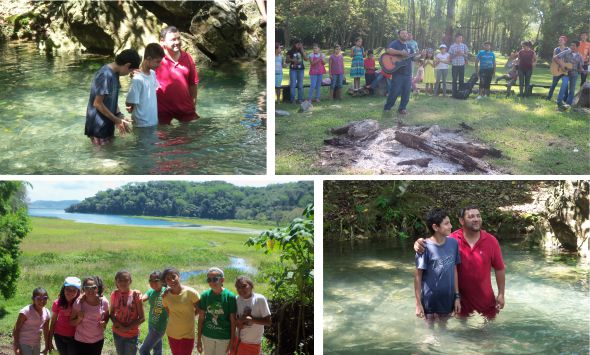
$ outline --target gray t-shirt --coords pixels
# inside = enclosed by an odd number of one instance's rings
[[[127,95],[126,102],[136,105],[132,113],[132,118],[136,127],[146,127],[158,125],[158,116],[156,91],[158,87],[155,71],[151,70],[149,75],[147,75],[142,72],[134,75],[130,89]]]
[[[416,268],[424,270],[422,277],[422,291],[421,298],[425,313],[429,314],[432,313],[447,314],[452,312],[454,304],[454,268],[456,264],[460,264],[460,256],[458,246],[458,242],[454,239],[447,237],[442,245],[437,244],[428,239],[425,240],[425,252],[422,254],[416,254]]]
[[[90,137],[107,138],[114,136],[115,127],[113,122],[98,111],[93,105],[96,96],[103,95],[104,99],[103,102],[107,109],[115,115],[117,111],[119,90],[120,89],[119,74],[114,72],[107,64],[99,69],[92,81],[90,95],[88,103],[86,116],[85,135]]]

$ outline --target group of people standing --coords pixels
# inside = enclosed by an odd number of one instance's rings
[[[118,54],[113,62],[101,67],[92,80],[86,115],[85,133],[95,145],[103,145],[113,140],[116,128],[123,134],[130,133],[132,124],[138,128],[154,127],[158,124],[169,124],[175,118],[182,122],[188,122],[200,118],[196,111],[199,76],[193,59],[189,53],[181,50],[181,39],[179,30],[173,25],[160,30],[160,43],[151,43],[146,46],[143,61],[135,49],[127,49]],[[119,108],[118,101],[120,86],[120,76],[132,75],[130,88],[126,98],[126,107],[131,116],[131,120],[126,118]]]
[[[426,92],[438,96],[442,90],[443,97],[447,95],[447,78],[450,67],[452,96],[458,98],[461,91],[465,89],[465,69],[470,59],[470,52],[460,33],[456,34],[453,43],[449,46],[441,44],[437,53],[430,49],[420,51],[416,42],[409,31],[399,29],[398,38],[387,46],[386,53],[404,58],[407,62],[392,74],[377,70],[372,50],[365,51],[362,45],[362,38],[357,38],[350,52],[351,62],[350,75],[353,80],[352,93],[361,90],[361,77],[365,75],[366,87],[372,93],[378,82],[386,78],[387,86],[387,98],[384,108],[384,112],[389,112],[399,97],[401,100],[397,111],[402,115],[406,114],[411,91],[417,91],[416,83],[423,82],[426,86]],[[304,99],[303,79],[305,70],[305,60],[310,62],[309,74],[311,79],[308,101],[319,102],[322,83],[328,84],[323,79],[323,75],[329,73],[330,97],[340,98],[344,72],[344,63],[341,47],[337,44],[328,59],[321,51],[318,45],[314,44],[312,53],[306,55],[301,40],[295,40],[292,47],[283,59],[280,43],[275,44],[275,84],[277,101],[281,101],[282,71],[284,67],[289,66],[289,102],[294,103],[301,103]],[[560,36],[559,45],[553,52],[553,61],[564,69],[563,74],[555,75],[546,99],[550,100],[557,83],[562,82],[559,92],[557,103],[560,107],[572,103],[578,74],[582,76],[581,87],[586,80],[590,58],[590,44],[587,40],[589,34],[585,32],[580,35],[580,41],[571,41],[568,49],[566,36]],[[520,98],[532,95],[531,76],[538,59],[531,41],[521,41],[521,50],[512,53],[506,65],[507,73],[496,78],[496,83],[504,78],[507,83],[507,95],[511,94],[511,88],[518,80]],[[479,100],[489,96],[491,83],[496,76],[497,64],[491,41],[486,41],[474,60],[476,76],[474,82],[479,79]],[[415,77],[414,74],[414,62],[418,63]],[[326,63],[329,67],[328,73],[325,68]]]
[[[150,289],[144,294],[131,288],[132,280],[131,274],[123,269],[115,274],[116,290],[111,293],[110,300],[103,296],[104,287],[100,277],[95,276],[84,278],[66,277],[58,298],[54,301],[50,312],[45,306],[49,297],[47,291],[40,287],[33,290],[32,303],[21,309],[13,331],[14,355],[36,355],[57,349],[60,355],[98,355],[102,353],[106,327],[111,320],[114,343],[118,355],[135,355],[139,349],[140,355],[162,355],[162,339],[166,334],[172,355],[191,355],[196,344],[197,352],[212,355],[230,354],[243,355],[260,354],[264,326],[271,326],[270,310],[265,297],[253,292],[254,285],[251,279],[245,276],[238,277],[235,282],[238,296],[224,287],[224,271],[218,268],[209,268],[206,280],[210,288],[200,294],[195,289],[181,284],[179,271],[173,267],[161,271],[154,271],[149,276]],[[138,350],[139,328],[145,320],[143,302],[149,302],[148,333]],[[44,348],[41,352],[41,334],[43,334]],[[195,333],[195,320],[198,316],[198,328]]]

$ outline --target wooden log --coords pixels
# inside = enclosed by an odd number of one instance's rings
[[[428,167],[429,164],[432,159],[433,158],[420,158],[416,159],[408,160],[397,163],[397,165],[417,165],[421,167]]]
[[[469,155],[474,157],[481,158],[487,155],[498,158],[502,156],[502,152],[499,150],[494,148],[490,148],[475,144],[471,143],[453,142],[446,142],[446,144],[454,148],[464,152]]]
[[[490,168],[486,163],[463,152],[450,146],[443,146],[434,142],[430,142],[423,138],[410,133],[409,133],[398,130],[395,133],[395,139],[406,146],[415,149],[437,156],[441,157],[452,162],[462,165],[468,171],[478,170],[484,172],[489,172]]]

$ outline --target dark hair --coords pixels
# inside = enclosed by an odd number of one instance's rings
[[[465,214],[468,210],[470,210],[474,209],[479,210],[479,207],[476,205],[468,205],[460,210],[459,218],[464,218]]]
[[[128,275],[131,282],[132,278],[130,272],[126,270],[121,270],[117,272],[115,276],[115,281],[120,280],[118,279],[124,275]]]
[[[74,304],[73,303],[80,294],[80,289],[77,289],[77,294],[75,298],[69,304],[65,296],[65,290],[66,286],[64,284],[61,289],[59,295],[58,301],[58,305],[63,309],[67,309],[68,308],[70,304]]]
[[[180,31],[174,26],[167,26],[169,27],[164,27],[160,32],[160,40],[165,40],[167,34],[170,33],[177,33]]]
[[[87,285],[87,282],[92,280],[95,284],[97,287],[97,295],[100,297],[102,297],[103,293],[103,284],[102,279],[98,276],[89,276],[91,277],[86,277],[82,282],[82,288]]]
[[[455,35],[455,39],[456,38],[460,36],[462,37],[464,35],[462,33],[458,33]]]
[[[149,274],[149,278],[152,278],[150,277],[156,275],[158,279],[162,281],[162,274],[159,270],[155,270],[153,271]]]
[[[374,54],[373,50],[371,49],[370,48],[367,52],[367,56],[368,55]]]
[[[491,46],[492,43],[490,41],[486,41],[483,43],[484,45],[489,44]]]
[[[141,57],[136,50],[132,49],[125,49],[116,56],[115,59],[116,64],[121,66],[130,63],[130,69],[135,69],[139,68],[141,61]]]
[[[405,29],[401,29],[397,31],[398,36],[402,31],[404,31],[409,32]]]
[[[153,59],[158,59],[163,58],[165,54],[163,48],[157,43],[151,43],[146,46],[144,53],[144,59],[150,58]]]
[[[319,44],[317,43],[313,43],[312,48],[316,47],[320,48]]]
[[[574,41],[570,42],[576,45],[576,47],[579,47],[580,43],[581,42],[576,40]]]
[[[342,47],[338,44],[335,44],[334,47],[334,49],[339,48],[340,48]]]
[[[428,227],[428,228],[433,235],[435,231],[432,226],[434,224],[438,226],[442,223],[445,218],[448,217],[448,213],[444,210],[440,208],[433,208],[428,214],[427,213],[426,220]]]
[[[295,37],[292,41],[292,47],[294,48],[298,43],[302,43],[300,39],[296,38]]]
[[[362,41],[362,37],[358,37],[355,39],[355,43],[356,42],[360,40]]]
[[[162,279],[165,284],[166,281],[166,277],[167,279],[168,274],[174,274],[180,277],[180,273],[176,268],[170,267],[171,268],[167,268],[162,271]]]
[[[237,285],[238,283],[245,282],[247,283],[252,287],[250,288],[254,288],[253,282],[249,277],[245,276],[240,276],[236,278],[235,285]],[[236,287],[237,289],[237,286]]]
[[[33,300],[35,296],[42,295],[44,294],[47,295],[47,290],[42,287],[38,287],[34,289],[32,293],[32,298]]]

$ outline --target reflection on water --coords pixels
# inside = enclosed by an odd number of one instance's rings
[[[252,274],[256,274],[258,270],[254,267],[249,265],[245,259],[237,257],[230,257],[230,264],[222,269],[226,270],[229,269],[235,269],[240,272]],[[202,269],[200,270],[194,270],[190,271],[180,272],[180,277],[181,281],[186,281],[190,278],[196,276],[206,274],[208,269]]]
[[[7,174],[264,174],[266,170],[266,128],[263,119],[265,115],[265,67],[259,63],[242,63],[215,69],[199,68],[201,80],[198,97],[198,112],[202,118],[196,122],[159,127],[155,129],[135,129],[133,134],[117,138],[112,145],[93,147],[84,133],[85,112],[89,94],[90,83],[95,72],[109,60],[102,57],[83,56],[64,56],[49,58],[38,54],[33,44],[11,43],[0,47],[0,86],[2,93],[0,100],[0,172]],[[129,79],[124,76],[121,80],[122,88],[118,107],[125,113],[124,101],[129,87]]]
[[[371,243],[367,242],[350,251],[350,246],[326,245],[324,259],[324,353],[343,354],[369,353],[374,354],[411,354],[444,353],[479,354],[483,353],[522,354],[589,354],[589,330],[590,312],[588,292],[589,269],[587,263],[578,260],[556,261],[555,256],[547,256],[537,251],[525,250],[506,244],[501,245],[507,269],[506,284],[506,306],[494,321],[486,322],[481,316],[474,316],[465,321],[454,319],[449,320],[445,329],[437,327],[429,329],[424,321],[415,317],[415,300],[413,288],[414,256],[411,244],[403,246],[387,243]],[[491,276],[495,291],[495,277]]]

